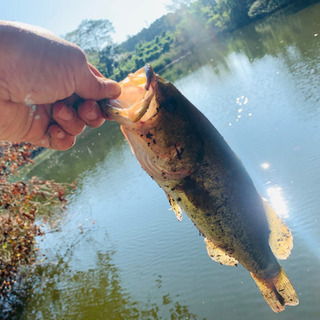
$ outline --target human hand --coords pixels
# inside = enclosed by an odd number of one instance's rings
[[[106,98],[116,98],[121,92],[120,86],[115,82],[103,78],[99,71],[88,63],[84,54],[79,47],[55,36],[46,30],[27,25],[0,21],[0,140],[15,142],[29,142],[36,145],[59,150],[66,150],[73,146],[77,136],[82,132],[86,125],[93,127],[99,127],[105,120],[96,101]]]

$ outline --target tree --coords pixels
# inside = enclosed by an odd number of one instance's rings
[[[187,8],[191,3],[195,1],[196,0],[172,0],[171,3],[166,6],[167,10],[173,12],[177,11],[182,8]]]
[[[116,46],[112,44],[105,46],[99,53],[99,60],[97,64],[97,66],[101,73],[106,76],[110,76],[113,72],[115,66],[115,62],[116,62],[115,58],[119,53],[117,50]]]
[[[84,19],[80,24],[77,29],[65,35],[65,39],[80,46],[84,51],[99,51],[106,46],[112,44],[112,39],[110,33],[114,32],[114,28],[111,22],[106,19],[92,20]]]
[[[255,1],[253,0],[236,0],[238,1],[230,0],[219,0],[218,3],[219,4],[224,8],[228,10],[229,8],[230,12],[230,21],[229,28],[232,29],[238,28],[243,26],[249,23],[250,19],[248,14],[251,4]]]

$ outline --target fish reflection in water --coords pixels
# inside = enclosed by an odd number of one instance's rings
[[[154,73],[149,65],[129,75],[121,82],[122,92],[118,99],[101,101],[100,105],[106,116],[118,122],[134,153],[143,168],[158,184],[165,192],[174,211],[180,221],[182,211],[186,213],[204,237],[209,257],[222,264],[232,266],[241,263],[251,274],[266,301],[274,312],[282,312],[286,305],[298,305],[298,299],[294,288],[276,258],[284,259],[288,257],[293,246],[292,236],[288,228],[267,203],[261,199],[241,162],[232,151],[219,133],[200,111],[193,106],[172,84]]]

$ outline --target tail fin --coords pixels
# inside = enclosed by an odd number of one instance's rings
[[[294,306],[299,304],[299,301],[295,291],[291,283],[281,266],[281,269],[279,274],[273,278],[269,279],[262,279],[252,273],[251,274],[262,294],[264,298],[273,311],[277,313],[281,312],[285,309],[285,305],[289,305]]]

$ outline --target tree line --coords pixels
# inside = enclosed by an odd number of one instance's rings
[[[291,4],[300,3],[305,6],[317,1],[315,0],[200,0],[195,1],[189,0],[175,1],[174,11],[165,15],[137,34],[120,44],[116,44],[112,41],[111,34],[114,30],[111,22],[105,19],[97,20],[84,20],[76,30],[65,35],[66,39],[77,44],[85,51],[90,62],[98,68],[104,76],[119,81],[123,79],[129,73],[142,67],[147,63],[151,63],[156,72],[165,69],[167,65],[190,52],[201,43],[207,42],[219,35],[231,32],[252,22]]]
[[[66,35],[66,39],[79,45],[86,53],[90,62],[96,66],[104,76],[119,81],[129,73],[141,68],[147,63],[151,63],[157,72],[163,70],[167,65],[183,56],[201,43],[208,41],[218,35],[227,33],[244,26],[273,12],[293,3],[301,2],[301,0],[199,0],[195,1],[185,0],[180,0],[176,6],[175,11],[162,17],[140,32],[119,45],[113,43],[110,35],[114,30],[112,24],[109,20],[84,20],[76,30]],[[314,0],[307,0],[302,3],[306,5],[316,1]]]

